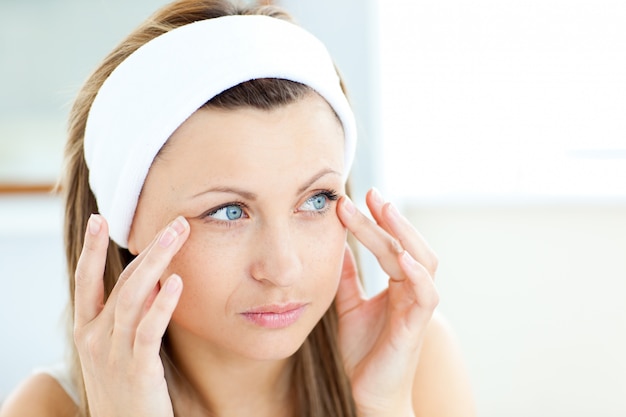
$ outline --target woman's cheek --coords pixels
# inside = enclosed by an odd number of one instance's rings
[[[243,248],[239,245],[226,242],[218,237],[211,236],[207,233],[192,233],[188,240],[171,262],[169,272],[179,274],[183,282],[183,291],[172,320],[185,327],[192,329],[203,329],[206,324],[206,317],[218,317],[226,310],[228,301],[242,282],[244,267],[242,260],[245,256]]]
[[[335,298],[340,282],[347,234],[341,223],[339,226],[328,228],[331,232],[327,235],[329,239],[325,242],[326,252],[326,259],[322,261],[325,265],[323,273],[329,278],[319,287],[323,287],[325,302],[327,308]]]
[[[196,280],[205,282],[214,280],[211,278],[233,273],[232,268],[237,265],[241,265],[243,251],[242,245],[236,241],[237,233],[213,233],[203,229],[202,225],[191,224],[190,236],[180,250],[174,257],[166,273],[167,277],[173,273],[180,275],[186,288]],[[238,263],[235,258],[239,259]]]
[[[314,255],[313,261],[316,265],[312,268],[318,270],[323,269],[322,273],[328,277],[328,283],[331,285],[338,285],[342,266],[346,239],[347,235],[347,231],[335,216],[329,216],[321,227],[318,227],[316,231],[309,231],[308,235],[310,240],[313,244],[307,252]],[[311,236],[318,236],[318,239],[310,239]]]

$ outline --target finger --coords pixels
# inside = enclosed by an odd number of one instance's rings
[[[394,279],[401,280],[405,278],[397,260],[397,255],[404,252],[398,241],[358,210],[348,197],[343,196],[338,204],[338,214],[341,221],[366,248],[374,255],[385,272]]]
[[[438,259],[435,253],[420,233],[415,228],[407,218],[401,215],[397,209],[390,203],[386,203],[382,209],[382,214],[383,220],[391,234],[398,240],[403,248],[409,252],[414,259],[425,267],[429,271],[430,276],[434,278],[438,264]]]
[[[141,263],[154,244],[158,242],[160,235],[160,233],[154,237],[152,242],[141,252],[124,268],[107,299],[101,315],[107,316],[113,318],[118,297],[121,289],[125,284],[128,279],[134,272]]]
[[[373,188],[366,194],[366,203],[373,217],[378,225],[399,241],[400,245],[410,253],[417,261],[425,266],[433,278],[438,264],[438,259],[435,253],[420,233],[407,218],[401,215],[394,205],[388,202],[387,204],[377,189]]]
[[[120,290],[128,279],[134,272],[143,261],[143,260],[150,251],[153,246],[158,242],[161,233],[158,233],[148,245],[145,249],[140,252],[124,269],[120,275],[115,285],[108,298],[111,302],[105,306],[105,313],[111,304],[114,307],[110,310],[113,310]]]
[[[408,279],[401,284],[408,286],[402,293],[402,297],[410,303],[415,303],[423,310],[432,312],[438,304],[439,298],[435,285],[430,275],[425,267],[414,259],[406,250],[403,254],[399,255],[399,263]]]
[[[189,223],[181,216],[172,222],[160,233],[156,243],[150,247],[145,256],[120,289],[115,304],[115,323],[114,332],[118,334],[128,336],[130,341],[134,336],[147,300],[174,256],[182,246],[189,234]]]
[[[350,247],[346,244],[344,255],[344,260],[338,289],[335,302],[337,311],[340,317],[360,305],[366,298],[365,292],[359,278],[355,259]]]
[[[103,277],[109,240],[108,239],[108,226],[102,215],[92,214],[87,223],[83,247],[76,267],[74,296],[75,310],[75,327],[80,328],[90,322],[99,314],[103,307],[104,287]]]
[[[387,324],[389,331],[390,341],[396,351],[408,353],[417,351],[423,339],[423,333],[439,300],[433,281],[424,267],[412,258],[407,251],[398,256],[398,261],[407,277],[404,281],[396,281],[390,280],[388,291],[388,304],[389,318]]]
[[[386,231],[391,234],[391,232],[388,228],[382,216],[382,209],[385,203],[385,201],[378,190],[373,188],[367,192],[366,197],[366,203],[376,223]]]
[[[182,279],[177,275],[173,275],[167,279],[154,300],[151,306],[139,324],[137,329],[134,347],[134,354],[137,359],[151,361],[159,353],[162,338],[167,328],[182,292]]]
[[[149,310],[152,306],[155,300],[156,299],[161,288],[160,282],[157,282],[157,283],[150,292],[145,301],[142,312],[141,313],[141,317],[143,317]]]

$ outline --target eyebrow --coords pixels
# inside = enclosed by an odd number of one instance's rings
[[[257,194],[237,187],[222,186],[218,186],[200,192],[192,196],[191,198],[195,198],[205,194],[213,192],[230,193],[239,195],[247,200],[253,201],[257,199]],[[323,177],[330,174],[341,176],[341,173],[329,168],[324,168],[306,181],[298,190],[298,194],[299,194],[305,191],[318,180]]]

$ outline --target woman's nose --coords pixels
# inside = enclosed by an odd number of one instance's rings
[[[302,263],[299,254],[297,236],[286,222],[282,224],[267,224],[259,227],[258,234],[255,238],[253,245],[256,245],[254,250],[255,254],[251,270],[252,277],[256,280],[272,283],[277,286],[284,287],[292,285],[299,279],[302,272]]]

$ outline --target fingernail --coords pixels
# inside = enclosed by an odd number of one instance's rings
[[[394,251],[398,254],[405,252],[404,249],[399,242],[395,239],[393,239],[392,242],[392,247]]]
[[[178,235],[172,227],[170,226],[163,232],[159,240],[160,247],[161,246],[165,248],[170,246],[174,241]]]
[[[182,234],[185,230],[188,224],[185,218],[181,216],[178,216],[174,221],[171,226],[174,229],[178,235]]]
[[[397,218],[401,217],[400,216],[400,214],[396,207],[393,204],[389,203],[389,214],[394,217]]]
[[[164,290],[169,294],[173,294],[178,291],[179,288],[181,284],[181,278],[177,275],[173,275],[166,282]]]
[[[356,208],[348,196],[344,197],[343,206],[345,210],[348,214],[352,215],[356,213]]]
[[[159,240],[159,244],[164,248],[168,247],[175,241],[178,236],[184,232],[188,224],[184,217],[179,216],[168,226],[161,236]]]
[[[373,186],[371,194],[374,202],[378,204],[383,204],[384,202],[384,201],[379,191],[374,187]]]
[[[101,220],[100,216],[93,214],[92,213],[88,221],[88,229],[91,235],[96,235],[100,232],[102,224],[102,220]]]
[[[401,257],[402,262],[404,263],[405,267],[413,269],[417,265],[417,261],[406,251],[404,251]]]

